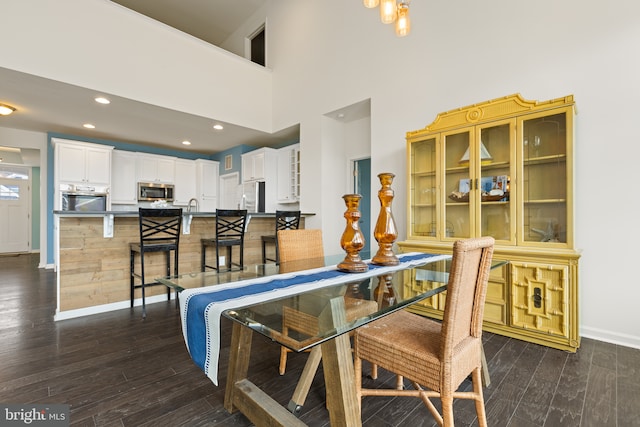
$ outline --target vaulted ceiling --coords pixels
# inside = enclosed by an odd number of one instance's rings
[[[212,131],[212,121],[217,118],[196,116],[111,95],[111,109],[96,103],[92,100],[100,94],[93,90],[63,83],[3,68],[0,60],[0,102],[19,107],[19,111],[9,116],[0,116],[0,127],[4,127],[43,132],[54,132],[94,138],[143,144],[202,153],[216,153],[242,144],[259,146],[266,145],[275,145],[295,139],[299,133],[297,127],[270,134],[226,123],[224,131],[216,132]],[[245,21],[264,4],[264,0],[111,0],[114,2],[215,45],[222,44],[234,30]],[[92,130],[84,129],[82,125],[93,112],[100,115],[100,127]],[[187,148],[180,144],[185,138],[193,144]]]

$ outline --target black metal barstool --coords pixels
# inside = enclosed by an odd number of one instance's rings
[[[231,269],[234,265],[242,269],[244,266],[244,238],[247,221],[247,210],[228,210],[216,209],[216,237],[212,238],[201,239],[201,271],[205,272],[206,268],[214,269],[220,272],[219,257],[220,247],[227,247],[227,252],[225,262],[226,269]],[[216,262],[215,266],[206,264],[206,249],[211,246],[215,247]],[[232,260],[232,252],[233,246],[239,246],[239,262],[235,264]]]
[[[145,254],[151,252],[165,253],[166,259],[166,276],[171,275],[171,251],[175,252],[173,265],[174,275],[178,275],[179,245],[179,240],[182,221],[182,209],[157,209],[139,208],[139,226],[140,238],[139,242],[130,243],[130,278],[131,308],[134,304],[134,290],[140,287],[142,295],[142,302],[143,318],[146,318],[145,287],[149,286],[162,285],[158,281],[145,283]],[[135,272],[135,254],[140,255],[140,274]],[[135,277],[140,278],[140,284],[135,284]],[[167,296],[170,300],[170,288],[167,287]]]
[[[263,264],[269,261],[274,261],[275,263],[279,263],[279,255],[277,235],[279,230],[294,229],[298,229],[299,227],[301,212],[299,211],[284,211],[276,210],[275,219],[275,231],[274,235],[268,235],[262,236],[262,262]],[[268,243],[274,245],[275,251],[274,259],[266,256],[266,247]]]

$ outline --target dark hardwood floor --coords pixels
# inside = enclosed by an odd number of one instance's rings
[[[223,330],[219,388],[214,386],[190,360],[183,340],[178,313],[173,303],[149,304],[147,319],[143,321],[139,308],[55,322],[55,273],[37,268],[38,255],[0,256],[0,403],[65,403],[71,406],[71,424],[75,426],[244,426],[252,425],[240,414],[228,414],[222,407],[231,322],[223,321]],[[640,426],[640,351],[584,338],[578,353],[572,354],[492,334],[484,333],[485,347],[492,383],[484,392],[489,425],[521,427],[538,426]],[[279,347],[256,335],[249,378],[283,404],[288,402],[307,355],[292,354],[285,376],[277,375]],[[362,419],[365,426],[432,426],[437,424],[419,399],[370,397],[364,399]],[[323,379],[319,371],[301,415],[302,420],[312,426],[329,426],[324,403]],[[456,426],[477,425],[473,404],[459,400],[455,405]],[[378,383],[391,382],[392,377],[381,373]]]

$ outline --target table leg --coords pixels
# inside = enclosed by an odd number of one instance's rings
[[[247,378],[249,363],[253,330],[233,321],[232,337],[231,341],[228,370],[226,382],[224,405],[225,409],[231,414],[235,409],[233,404],[235,384],[240,381]]]
[[[349,335],[345,333],[333,339],[321,344],[323,367],[326,388],[327,406],[330,417],[330,423],[332,427],[350,426],[362,426],[361,417],[355,387],[355,376]],[[345,306],[343,296],[331,300],[328,306],[319,317],[320,322],[334,326],[339,326],[345,324],[346,318]]]
[[[322,358],[322,355],[320,346],[316,346],[311,351],[293,395],[287,407],[290,412],[297,415],[299,414],[308,394],[314,377],[317,371],[320,362]]]

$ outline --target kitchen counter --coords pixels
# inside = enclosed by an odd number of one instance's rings
[[[116,211],[82,212],[54,211],[55,243],[58,299],[55,319],[59,320],[130,307],[129,244],[139,240],[138,211]],[[185,212],[179,248],[179,273],[201,271],[201,238],[210,238],[215,236],[215,212]],[[249,213],[249,222],[245,236],[244,260],[245,264],[260,263],[262,258],[261,249],[261,236],[273,234],[275,213]],[[165,275],[164,258],[152,259],[145,261],[148,280]],[[159,301],[166,301],[166,289],[160,285],[146,288],[147,304]],[[302,213],[300,227],[304,229],[304,218],[315,214]],[[140,290],[136,290],[135,306],[140,304]],[[234,259],[238,260],[238,254],[234,251]]]

